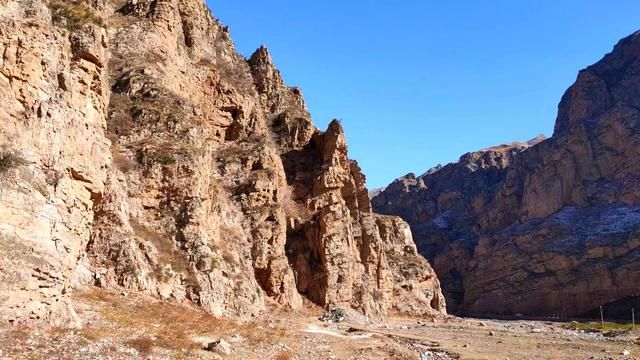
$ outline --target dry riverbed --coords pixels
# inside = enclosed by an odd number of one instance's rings
[[[270,312],[251,324],[242,324],[214,318],[197,309],[159,301],[149,297],[93,289],[74,294],[77,311],[83,322],[82,328],[75,329],[57,328],[44,328],[32,329],[16,327],[0,329],[0,359],[279,359],[415,359],[436,360],[461,359],[640,359],[640,331],[624,331],[608,336],[596,332],[568,329],[566,324],[534,321],[503,321],[452,318],[437,321],[394,317],[373,322],[349,312],[346,321],[336,324],[318,320],[324,310],[309,304],[303,311],[289,312],[272,303]]]

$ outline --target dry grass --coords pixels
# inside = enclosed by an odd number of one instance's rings
[[[138,160],[139,162],[148,166],[152,166],[156,164],[167,166],[176,164],[178,159],[176,153],[173,149],[167,148],[159,148],[150,151],[138,152]]]
[[[83,1],[75,0],[50,0],[48,6],[52,15],[52,20],[55,24],[64,26],[70,31],[82,29],[87,24],[94,24],[102,27],[106,26],[104,20],[89,6]]]
[[[603,327],[602,322],[580,322],[574,321],[565,325],[566,328],[574,330],[582,330],[586,332],[601,332],[605,333],[613,331],[623,331],[632,329],[632,324],[624,323],[619,323],[605,322]]]
[[[225,262],[233,266],[237,266],[239,265],[236,259],[233,255],[228,249],[224,249],[222,252],[222,257]]]
[[[289,351],[284,351],[284,350],[280,352],[274,357],[274,360],[289,360],[294,359],[294,358],[293,354]]]
[[[279,189],[278,194],[278,200],[288,218],[299,218],[304,221],[308,221],[313,216],[312,212],[304,203],[294,200],[294,196],[292,190],[290,186],[284,186]]]
[[[132,106],[132,102],[129,97],[114,92],[111,95],[109,105],[109,115],[107,121],[107,136],[113,143],[117,143],[118,138],[122,136],[129,136],[135,129],[136,125],[131,115],[130,110]]]
[[[20,327],[14,327],[9,330],[9,338],[10,338],[14,341],[24,343],[28,341],[30,337],[31,333],[29,329],[28,328]]]
[[[249,95],[256,93],[256,88],[249,68],[242,60],[231,61],[227,60],[222,57],[219,57],[215,62],[208,58],[202,58],[196,65],[206,68],[216,73],[221,81],[236,89],[240,94]],[[217,40],[214,45],[215,46],[220,47],[227,46]]]
[[[202,348],[202,344],[197,343],[192,340],[192,336],[207,333],[217,332],[223,323],[209,314],[177,305],[174,305],[149,298],[131,301],[127,298],[122,298],[117,295],[103,291],[96,290],[80,294],[79,297],[90,304],[94,304],[106,321],[117,326],[113,328],[102,327],[96,328],[85,327],[81,330],[81,334],[89,340],[100,339],[107,337],[125,338],[127,344],[135,348],[143,354],[148,354],[152,352],[153,347],[157,347],[188,352]]]
[[[142,355],[147,356],[151,355],[153,348],[155,344],[154,340],[149,337],[144,336],[132,339],[131,339],[126,342],[127,345],[135,349]]]
[[[95,289],[82,293],[74,293],[75,298],[89,305],[100,314],[104,321],[108,322],[107,326],[86,326],[78,333],[91,342],[100,340],[111,339],[122,341],[145,355],[153,353],[153,348],[162,348],[179,352],[186,358],[193,358],[193,352],[202,349],[204,345],[193,340],[198,337],[224,338],[235,334],[244,338],[243,345],[253,349],[259,346],[272,346],[292,336],[292,331],[283,327],[257,329],[255,324],[242,324],[229,320],[217,318],[198,309],[167,302],[163,302],[144,295],[131,295],[126,298],[104,290]]]
[[[111,149],[112,151],[113,165],[118,169],[124,173],[127,173],[137,168],[137,162],[133,159],[128,156],[122,151],[121,151],[117,145],[113,145]]]
[[[136,160],[138,163],[147,167],[151,167],[155,165],[171,166],[183,161],[191,161],[195,158],[205,156],[206,150],[204,146],[198,146],[180,143],[177,139],[173,142],[167,141],[158,141],[154,143],[147,143],[147,146],[139,149],[136,153]],[[140,146],[136,144],[132,144],[131,147],[135,148]]]
[[[172,269],[177,272],[184,273],[188,273],[190,266],[186,254],[177,247],[170,234],[164,234],[154,230],[132,219],[131,222],[132,227],[136,236],[152,243],[158,252],[158,259],[159,265],[158,274],[160,277],[165,264],[170,264]]]

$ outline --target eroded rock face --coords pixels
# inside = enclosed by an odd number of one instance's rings
[[[336,120],[322,133],[311,122],[300,89],[287,87],[264,46],[246,60],[236,53],[227,28],[219,24],[200,0],[126,1],[33,1],[5,1],[0,11],[0,100],[3,105],[3,148],[0,181],[0,233],[1,319],[15,323],[56,319],[66,323],[67,293],[74,287],[93,285],[143,291],[168,300],[196,303],[212,314],[248,320],[264,311],[267,296],[286,306],[298,309],[305,297],[321,305],[349,306],[375,316],[392,310],[434,316],[446,313],[436,274],[416,252],[407,225],[397,218],[373,215],[361,169],[348,157],[345,134]]]
[[[306,219],[294,218],[288,230],[287,252],[298,279],[298,290],[317,303],[328,305],[347,306],[363,309],[369,313],[385,313],[391,308],[413,314],[432,315],[445,312],[445,303],[440,291],[438,281],[433,271],[423,258],[409,248],[413,242],[408,226],[397,217],[382,217],[372,213],[364,178],[356,162],[347,158],[346,142],[342,128],[337,121],[333,121],[325,133],[316,133],[309,144],[302,150],[285,153],[284,162],[290,182],[293,186],[294,199],[305,199],[310,212]],[[412,273],[410,268],[420,268],[419,273]],[[406,273],[397,270],[407,265]],[[401,298],[412,298],[404,304]]]
[[[443,284],[448,303],[454,311],[480,313],[521,314],[544,316],[561,315],[572,316],[584,314],[603,304],[611,303],[611,314],[621,299],[633,299],[637,294],[640,271],[637,267],[640,241],[640,220],[637,215],[640,168],[639,156],[640,127],[638,107],[640,84],[640,34],[636,33],[623,40],[598,63],[580,72],[577,81],[566,93],[561,101],[554,136],[548,140],[499,147],[463,156],[460,161],[419,177],[411,176],[399,179],[372,200],[375,211],[401,216],[410,223],[420,251],[431,260]]]
[[[74,269],[89,240],[96,205],[103,196],[111,157],[105,132],[108,101],[107,54],[107,35],[104,29],[88,23],[82,32],[74,35],[52,24],[49,7],[38,1],[28,4],[16,1],[1,3],[0,18],[0,123],[0,153],[0,297],[0,320],[15,323],[39,319],[58,323],[73,320],[73,314],[69,313],[65,293],[69,290]]]

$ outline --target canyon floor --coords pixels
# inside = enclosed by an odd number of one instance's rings
[[[636,329],[607,336],[601,334],[567,329],[567,324],[553,322],[485,320],[451,317],[445,320],[433,321],[412,318],[392,317],[376,322],[350,313],[345,322],[328,324],[317,319],[324,313],[321,308],[306,303],[304,311],[285,311],[274,304],[270,305],[270,311],[254,322],[245,324],[215,318],[197,309],[164,302],[142,295],[92,289],[74,293],[76,310],[84,325],[78,329],[55,328],[29,329],[17,326],[0,330],[0,358],[7,359],[261,359],[473,359],[635,359],[640,355],[640,331]],[[207,345],[223,339],[222,344],[205,349]]]

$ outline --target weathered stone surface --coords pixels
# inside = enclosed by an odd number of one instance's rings
[[[0,103],[2,107],[0,114],[0,151],[11,154],[22,160],[8,164],[3,160],[0,182],[0,319],[15,324],[43,320],[59,323],[73,320],[73,314],[69,313],[65,293],[69,290],[71,275],[89,239],[95,207],[102,197],[110,160],[109,143],[104,135],[108,80],[106,70],[97,64],[106,62],[106,34],[104,29],[94,24],[87,24],[76,33],[83,38],[82,56],[78,56],[78,45],[67,30],[52,25],[49,10],[41,1],[30,3],[10,1],[0,8]]]
[[[295,271],[302,280],[298,284],[299,291],[318,303],[331,306],[350,306],[361,309],[368,313],[384,313],[393,307],[416,314],[433,315],[444,312],[444,300],[440,292],[438,280],[428,264],[414,251],[405,252],[405,247],[413,244],[411,235],[403,221],[397,218],[387,218],[372,214],[363,177],[357,164],[347,158],[346,142],[342,128],[337,121],[333,121],[326,132],[316,134],[309,145],[299,153],[285,158],[285,169],[296,169],[288,174],[305,174],[301,182],[291,179],[294,186],[294,193],[308,201],[311,213],[307,220],[298,221],[289,229],[288,254]],[[411,268],[410,262],[425,272],[418,274],[396,271],[406,259],[407,268]],[[410,303],[403,304],[399,298],[413,292],[415,296]],[[317,159],[313,163],[307,159]]]
[[[612,315],[622,299],[632,299],[637,296],[640,271],[638,266],[640,220],[639,215],[640,134],[638,105],[640,88],[640,35],[636,33],[624,39],[598,63],[580,72],[577,81],[566,93],[561,101],[554,136],[546,140],[497,147],[463,156],[458,163],[448,165],[419,177],[409,176],[397,180],[372,200],[375,211],[401,216],[410,223],[420,252],[431,260],[443,284],[448,303],[454,311],[485,313],[574,316],[590,312],[601,304],[608,304]]]
[[[202,0],[56,1],[9,1],[0,8],[0,102],[2,106],[2,159],[11,159],[0,175],[0,277],[1,319],[15,323],[41,319],[65,321],[67,294],[74,287],[92,285],[146,292],[167,300],[195,303],[213,314],[247,321],[265,310],[265,296],[293,309],[300,307],[304,296],[321,305],[351,307],[372,315],[383,314],[392,309],[434,316],[446,313],[437,278],[424,259],[411,250],[412,240],[402,220],[373,215],[361,169],[348,157],[346,139],[340,124],[334,121],[324,133],[312,124],[299,88],[287,87],[264,46],[247,60],[237,54],[226,27],[213,18]],[[412,263],[407,271],[400,262],[406,259]]]

